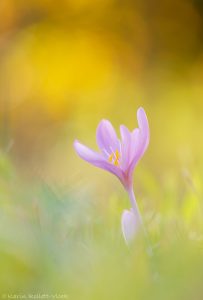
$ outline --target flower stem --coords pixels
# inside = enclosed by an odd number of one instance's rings
[[[143,226],[143,222],[141,214],[139,210],[139,207],[138,207],[134,192],[133,187],[131,187],[128,191],[128,193],[132,207],[134,213],[136,217],[139,222],[140,225]]]
[[[139,224],[143,231],[149,246],[148,250],[149,250],[150,255],[153,254],[153,251],[150,240],[143,221],[141,214],[138,207],[134,192],[133,187],[132,185],[127,191],[129,196],[133,211],[139,223]]]

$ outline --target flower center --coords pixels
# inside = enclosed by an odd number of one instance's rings
[[[116,151],[111,153],[109,156],[108,161],[116,166],[119,166],[120,162],[119,161],[121,156],[119,151],[117,149]]]

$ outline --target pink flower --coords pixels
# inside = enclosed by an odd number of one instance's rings
[[[143,108],[138,108],[137,115],[138,123],[139,127],[130,132],[126,126],[122,125],[120,127],[121,141],[118,137],[111,123],[107,120],[103,120],[99,123],[96,134],[98,147],[99,147],[100,151],[96,152],[76,140],[74,144],[75,149],[79,156],[83,159],[97,167],[107,170],[117,176],[129,194],[133,211],[123,213],[122,220],[122,226],[124,237],[129,240],[127,237],[133,235],[128,232],[136,232],[138,220],[141,222],[141,217],[139,213],[133,190],[133,172],[135,167],[147,148],[149,143],[149,127],[147,118]],[[132,222],[132,214],[134,214],[135,222]]]
[[[133,210],[132,208],[129,210],[124,210],[123,214],[122,215],[122,221],[121,223],[123,235],[125,240],[127,244],[131,242],[134,238],[139,228],[138,220],[136,218]]]

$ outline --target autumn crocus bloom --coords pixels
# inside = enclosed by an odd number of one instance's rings
[[[98,147],[99,147],[100,151],[96,152],[87,147],[76,140],[74,144],[75,149],[79,156],[83,159],[97,167],[104,169],[116,175],[123,185],[127,192],[128,192],[132,207],[130,210],[125,210],[122,215],[122,230],[127,243],[133,239],[142,221],[134,194],[133,187],[133,172],[136,165],[143,155],[149,143],[149,127],[147,117],[143,108],[139,108],[137,112],[138,128],[135,128],[132,132],[128,130],[128,128],[123,125],[120,126],[121,141],[118,137],[111,123],[107,120],[103,120],[99,123],[96,134]]]

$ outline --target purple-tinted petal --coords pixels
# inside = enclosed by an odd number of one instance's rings
[[[74,147],[77,153],[81,158],[97,167],[104,169],[112,173],[118,177],[121,181],[123,180],[123,176],[122,172],[119,168],[112,164],[108,162],[102,154],[94,151],[86,146],[82,144],[78,141],[76,140],[74,143]]]
[[[130,161],[131,163],[133,159],[138,148],[140,139],[140,130],[141,129],[137,128],[136,129],[135,128],[131,134],[131,143],[130,147],[131,145],[130,150]]]
[[[131,174],[138,161],[140,160],[148,146],[149,142],[150,133],[149,132],[149,127],[147,117],[143,108],[139,108],[137,112],[137,117],[138,121],[139,129],[135,129],[134,134],[133,140],[134,146],[133,145],[134,150],[132,155],[132,159],[129,168],[129,174]]]
[[[97,139],[97,143],[102,152],[104,152],[107,157],[109,153],[109,156],[112,152],[112,150],[114,151],[119,150],[119,141],[117,137],[116,133],[111,123],[107,120],[102,120],[99,124],[97,128],[97,132],[96,135]]]
[[[140,107],[137,112],[137,114],[138,124],[142,134],[143,144],[143,151],[145,151],[149,143],[149,136],[150,138],[149,127],[148,120],[145,112],[143,108],[141,107]]]
[[[74,147],[79,156],[83,159],[91,163],[95,162],[99,160],[103,160],[103,158],[102,154],[96,152],[86,146],[82,144],[78,141],[76,140],[74,143]]]
[[[123,125],[120,126],[121,140],[121,166],[124,171],[128,168],[128,165],[130,161],[130,156],[131,138],[131,134],[127,127]]]
[[[123,235],[126,242],[128,244],[134,239],[138,230],[139,226],[135,215],[132,210],[128,211],[130,210],[124,210],[123,215],[122,213],[121,223]]]
[[[121,125],[120,127],[120,131],[122,140],[123,143],[124,141],[124,143],[129,141],[130,137],[130,133],[131,134],[129,130],[125,125]]]

